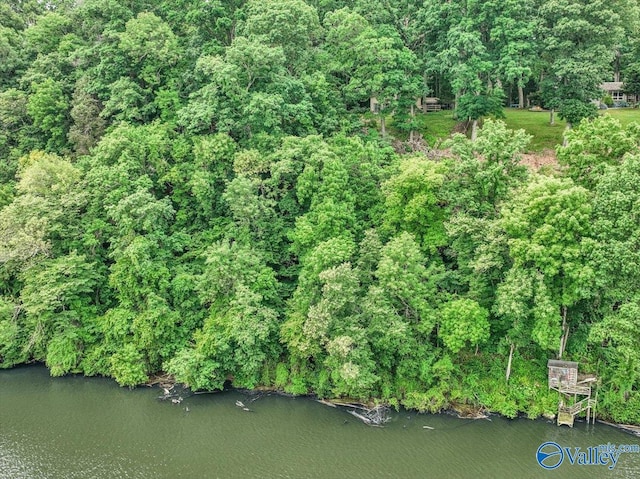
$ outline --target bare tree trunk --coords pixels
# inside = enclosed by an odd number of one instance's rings
[[[385,137],[386,135],[386,125],[384,113],[381,110],[380,114],[381,122],[381,131],[382,137]]]
[[[412,123],[410,132],[409,137],[410,142],[413,142],[414,140],[414,135],[413,124],[415,116],[415,111],[414,104],[412,104],[410,114],[412,119]]]
[[[550,111],[550,124],[551,126],[555,125],[554,109],[552,108]]]
[[[560,342],[560,346],[558,355],[558,359],[562,359],[563,354],[565,350],[566,346],[568,340],[569,330],[567,322],[567,307],[562,305],[562,336]]]
[[[563,141],[562,146],[565,147],[567,146],[567,139],[566,135],[567,134],[563,134]],[[572,129],[572,124],[569,122],[568,121],[565,128],[565,132],[571,129]]]
[[[518,99],[519,109],[523,109],[525,108],[524,99],[524,91],[522,86],[518,85]]]
[[[460,97],[459,93],[456,93],[454,99],[453,112],[454,110],[454,117],[457,121],[458,120],[457,113],[458,110],[457,109],[459,98]]]
[[[511,372],[512,360],[515,347],[515,343],[511,343],[510,350],[507,367],[506,374],[506,382],[508,382],[510,377]]]
[[[424,91],[421,97],[421,109],[423,113],[427,113],[426,108],[426,95]],[[423,84],[426,89],[426,86],[428,82],[428,76],[426,72],[427,71],[423,72]],[[436,92],[434,90],[433,96],[437,96]]]
[[[474,119],[472,123],[471,140],[471,141],[475,141],[477,139],[478,129],[478,120],[476,119]]]

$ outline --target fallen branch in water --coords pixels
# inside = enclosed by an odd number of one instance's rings
[[[370,409],[360,407],[361,412],[356,412],[355,410],[351,410],[347,411],[352,415],[363,421],[365,424],[375,426],[381,426],[387,422],[388,422],[390,418],[388,413],[388,409],[384,406],[377,406]]]
[[[317,402],[334,408],[338,407],[351,408],[345,412],[347,412],[360,420],[367,425],[376,426],[381,426],[390,420],[389,414],[389,410],[386,406],[378,405],[370,408],[363,405],[347,402],[343,402],[339,400],[334,400],[316,399]]]
[[[184,397],[182,396],[188,396],[192,394],[191,391],[186,388],[178,386],[175,383],[170,385],[166,384],[160,384],[160,388],[164,391],[162,396],[158,396],[158,399],[163,400],[170,400],[174,404],[179,404],[183,401]]]
[[[370,425],[371,424],[371,420],[369,418],[362,415],[356,412],[357,411],[346,411],[355,417],[361,420],[366,424]]]

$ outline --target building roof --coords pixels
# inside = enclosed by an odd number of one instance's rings
[[[623,82],[603,82],[601,85],[601,89],[605,91],[615,91],[622,90],[623,88]]]
[[[548,366],[549,368],[553,367],[562,368],[577,369],[578,367],[578,363],[576,362],[567,361],[553,360],[548,360]]]

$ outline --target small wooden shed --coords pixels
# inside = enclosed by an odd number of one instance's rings
[[[551,389],[560,389],[566,387],[571,387],[576,386],[578,379],[578,363],[576,362],[555,360],[548,360],[548,387]]]

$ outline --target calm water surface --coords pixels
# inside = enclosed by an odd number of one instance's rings
[[[580,422],[572,429],[541,420],[509,420],[497,417],[486,420],[467,421],[444,415],[422,415],[404,411],[394,414],[391,422],[383,429],[365,426],[343,410],[330,408],[309,399],[265,396],[250,403],[252,412],[244,412],[235,406],[236,399],[249,404],[252,398],[236,391],[192,396],[177,405],[158,400],[159,390],[153,388],[121,389],[112,380],[80,377],[50,378],[46,369],[39,366],[0,371],[0,478],[14,479],[165,478],[601,478],[640,478],[640,454],[622,454],[614,470],[601,466],[572,466],[565,460],[557,470],[546,471],[537,464],[535,454],[539,444],[552,440],[563,446],[585,448],[602,444],[640,444],[640,439],[602,424],[592,427]]]

